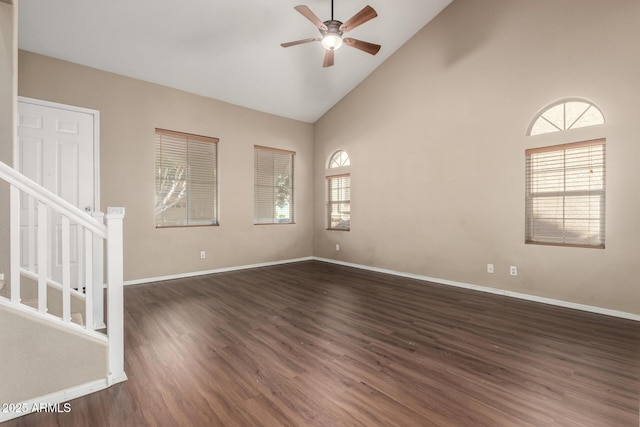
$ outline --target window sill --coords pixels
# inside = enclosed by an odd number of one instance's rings
[[[206,227],[217,227],[221,224],[217,223],[215,224],[206,224],[186,225],[180,225],[164,226],[160,226],[156,225],[155,228],[158,229],[182,228]]]
[[[294,225],[297,223],[293,222],[276,222],[272,223],[255,223],[252,225],[259,226],[278,225]]]
[[[593,245],[579,244],[559,243],[547,242],[529,241],[525,241],[525,244],[543,246],[569,247],[577,248],[596,249],[605,249],[605,245]]]

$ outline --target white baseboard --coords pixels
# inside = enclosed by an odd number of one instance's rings
[[[111,374],[107,377],[107,380],[108,386],[111,386],[118,383],[123,382],[128,380],[128,378],[125,372],[124,373],[123,371],[121,376],[115,377]]]
[[[500,295],[562,307],[600,314],[636,321],[640,321],[640,314],[636,314],[565,301],[516,292],[437,278],[358,264],[325,258],[311,256],[301,258],[230,267],[165,276],[137,280],[125,281],[124,285],[132,285],[190,277],[269,266],[313,260],[335,264],[408,278],[483,292]]]
[[[516,292],[494,288],[464,283],[443,279],[385,269],[318,257],[313,257],[314,260],[335,264],[387,274],[414,279],[483,292],[511,297],[536,302],[568,308],[589,312],[636,321],[640,321],[640,315],[636,314],[576,303]]]
[[[58,404],[58,409],[64,411],[64,403],[77,398],[108,388],[110,385],[107,379],[99,380],[63,390],[15,404],[11,408],[15,410],[11,412],[4,412],[0,407],[0,423],[41,410],[46,411],[48,410],[40,405],[45,405],[49,408],[49,412],[55,411],[55,405]],[[73,410],[73,404],[68,409]]]
[[[193,277],[204,275],[226,272],[250,269],[255,268],[278,265],[313,260],[315,257],[305,257],[286,260],[267,262],[254,264],[220,268],[216,269],[184,273],[143,279],[129,280],[124,282],[125,286],[177,279]]]

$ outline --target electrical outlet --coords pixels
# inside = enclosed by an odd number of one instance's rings
[[[517,271],[517,267],[515,266],[510,266],[510,275],[513,276],[517,276],[518,272]]]
[[[338,244],[336,244],[336,251],[340,251],[340,245]]]
[[[200,259],[205,259],[206,256],[206,252],[204,251],[200,251]]]
[[[4,279],[4,273],[0,273],[0,281],[3,281]]]
[[[494,273],[494,265],[492,264],[487,264],[487,273]]]

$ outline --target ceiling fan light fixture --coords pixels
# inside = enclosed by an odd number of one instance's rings
[[[324,56],[323,67],[330,67],[334,65],[334,51],[339,48],[344,44],[372,55],[376,55],[381,47],[380,45],[348,37],[343,39],[343,35],[366,22],[378,16],[376,11],[370,6],[366,6],[344,23],[334,19],[333,12],[333,0],[331,2],[331,19],[323,22],[305,5],[294,6],[297,11],[310,21],[317,28],[320,33],[320,37],[316,37],[293,41],[294,42],[281,43],[281,47],[287,47],[314,42],[320,41],[326,51]]]
[[[325,49],[330,50],[334,50],[338,49],[343,45],[343,41],[341,36],[337,34],[333,33],[329,33],[324,36],[322,40],[322,44]]]

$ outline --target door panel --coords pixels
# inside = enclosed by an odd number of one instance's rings
[[[18,104],[18,147],[19,159],[18,164],[20,172],[77,207],[90,214],[94,210],[95,192],[96,185],[94,152],[95,148],[94,134],[96,125],[93,114],[70,109],[63,106],[42,105],[21,100]],[[29,230],[29,224],[33,223],[37,228],[37,216],[33,212],[33,203],[23,199],[22,204],[22,253],[22,267],[37,266],[33,241],[34,229]],[[59,215],[53,215],[48,226],[49,234],[49,277],[60,283],[62,279],[61,256],[61,219]],[[77,225],[71,223],[71,279],[72,287],[76,288],[82,285],[77,281],[84,276],[79,269],[78,256],[83,252],[82,241],[77,234]]]

